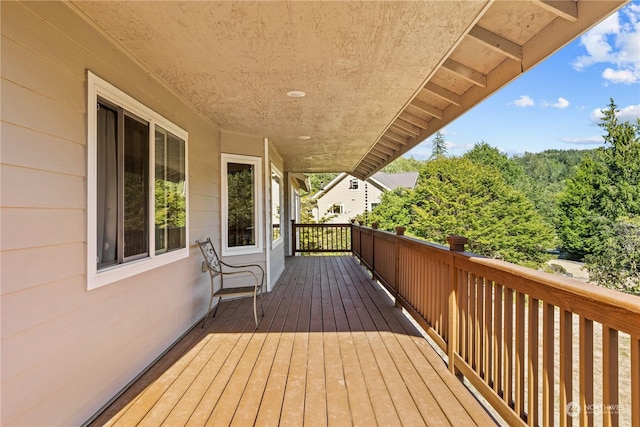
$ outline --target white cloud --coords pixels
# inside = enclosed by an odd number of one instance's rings
[[[602,136],[592,136],[590,137],[565,137],[561,138],[561,141],[568,144],[579,145],[593,145],[600,144],[604,141]]]
[[[630,84],[635,82],[639,80],[638,72],[640,72],[640,69],[634,71],[629,69],[625,70],[614,70],[610,68],[606,68],[602,74],[602,77],[606,80],[613,83],[619,83]]]
[[[526,95],[522,95],[518,99],[513,101],[512,103],[517,106],[523,108],[536,105],[535,104],[535,103],[530,97]]]
[[[580,44],[586,48],[586,55],[579,56],[572,64],[575,69],[580,71],[592,65],[600,63],[611,64],[603,73],[602,77],[608,82],[613,83],[632,84],[640,81],[640,40],[640,4],[632,3],[609,17],[580,37]]]
[[[563,109],[567,108],[570,104],[569,101],[564,98],[560,97],[559,97],[557,101],[554,103],[545,102],[542,104],[546,107],[550,107],[554,108]]]
[[[640,104],[636,105],[631,105],[620,109],[617,115],[618,119],[622,121],[629,121],[633,123],[638,119],[640,119]]]
[[[633,123],[640,118],[640,104],[636,105],[630,105],[626,107],[620,108],[616,115],[619,121],[628,121]],[[593,123],[599,124],[603,117],[602,109],[596,109],[591,112],[590,119]]]

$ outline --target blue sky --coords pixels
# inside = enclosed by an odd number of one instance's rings
[[[635,0],[534,68],[441,130],[447,142],[449,155],[460,155],[472,148],[476,142],[483,141],[510,155],[517,155],[526,152],[539,152],[549,149],[586,149],[595,148],[603,144],[601,128],[597,126],[600,109],[606,108],[612,97],[620,110],[619,118],[633,121],[640,116],[640,0]],[[433,141],[431,136],[407,154],[419,159],[429,158]]]

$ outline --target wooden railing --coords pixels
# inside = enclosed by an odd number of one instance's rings
[[[640,427],[640,298],[596,286],[464,252],[465,239],[452,235],[449,248],[405,237],[400,227],[395,234],[352,225],[352,251],[371,272],[373,276],[395,296],[397,305],[404,307],[422,326],[447,355],[450,371],[466,378],[510,425],[573,425],[574,420],[585,426],[597,424],[606,426],[629,425]]]
[[[351,233],[351,224],[297,224],[292,220],[292,228],[291,238],[293,251],[296,253],[323,253],[352,252]]]

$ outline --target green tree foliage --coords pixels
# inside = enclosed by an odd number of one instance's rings
[[[310,194],[312,195],[316,193],[322,189],[332,181],[340,174],[337,173],[313,173],[308,175],[310,181],[311,187]]]
[[[446,157],[447,153],[446,143],[443,133],[437,132],[433,140],[432,145],[432,153],[429,160],[437,159],[442,157]]]
[[[624,218],[612,226],[611,232],[601,243],[596,254],[586,256],[585,261],[591,280],[603,286],[624,292],[640,296],[640,218]]]
[[[371,223],[376,222],[379,224],[379,228],[385,230],[394,231],[396,226],[408,227],[410,225],[412,218],[411,214],[412,204],[411,190],[401,187],[399,187],[393,190],[384,192],[381,197],[381,203],[375,207],[369,216]]]
[[[545,260],[544,250],[549,244],[552,238],[552,230],[540,217],[524,194],[509,186],[499,172],[495,169],[477,164],[467,159],[459,158],[447,159],[443,158],[428,163],[420,172],[420,181],[413,193],[413,217],[409,230],[412,234],[430,241],[444,244],[448,235],[453,234],[462,235],[470,239],[469,249],[473,252],[520,264],[535,266]]]
[[[399,157],[391,163],[381,170],[386,173],[396,173],[416,171],[420,170],[424,162],[416,159],[413,157]]]
[[[621,218],[629,218],[632,224],[640,214],[640,119],[635,124],[619,121],[616,116],[616,104],[611,100],[608,109],[604,111],[604,117],[600,126],[607,132],[604,136],[605,146],[584,157],[578,168],[574,177],[568,180],[566,190],[560,195],[557,228],[564,247],[572,257],[580,259],[588,255],[599,256],[609,245],[607,240],[623,238],[617,232]]]
[[[485,142],[482,141],[475,144],[473,148],[462,157],[470,160],[475,163],[492,168],[500,172],[507,184],[515,188],[522,189],[526,188],[529,180],[522,166],[518,163],[509,158],[506,154],[502,153],[496,148],[491,146]]]

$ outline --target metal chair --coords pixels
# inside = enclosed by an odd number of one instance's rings
[[[218,302],[213,313],[213,318],[223,297],[228,297],[248,295],[253,295],[254,320],[257,328],[259,323],[257,312],[257,296],[262,294],[265,274],[263,269],[259,264],[236,265],[229,264],[221,261],[209,237],[204,242],[196,241],[202,253],[205,260],[202,265],[203,271],[208,271],[210,275],[211,289],[211,294],[208,311],[202,326],[203,329],[211,311],[212,305],[214,298],[218,297]],[[246,275],[249,274],[253,277],[254,285],[238,287],[224,287],[224,276],[237,275]],[[219,275],[220,277],[220,288],[214,292],[214,278]],[[262,277],[258,281],[258,275],[250,268],[258,268]],[[260,306],[263,317],[264,311],[262,304],[262,296],[261,296]]]

